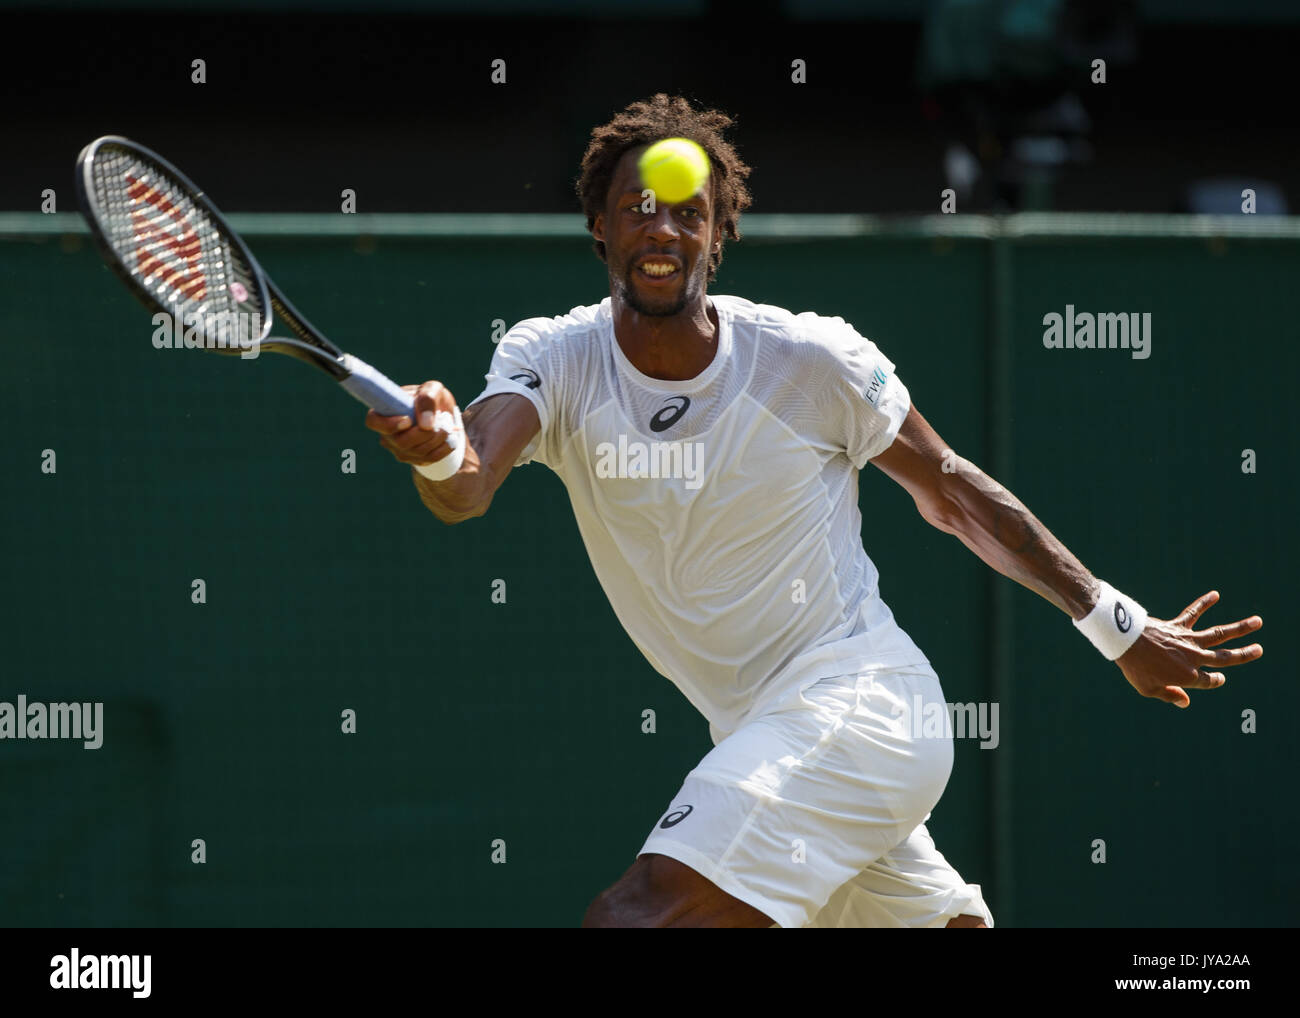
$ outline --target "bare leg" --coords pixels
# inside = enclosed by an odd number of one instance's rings
[[[644,928],[728,927],[733,928],[770,928],[774,922],[760,911],[728,894],[691,868],[667,856],[648,854],[639,857],[619,881],[599,896],[588,908],[583,921],[583,928],[639,927]]]

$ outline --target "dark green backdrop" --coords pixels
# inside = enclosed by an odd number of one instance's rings
[[[485,518],[447,529],[423,510],[406,474],[361,426],[361,409],[305,367],[270,355],[254,363],[151,348],[149,318],[107,271],[72,218],[4,217],[0,227],[5,352],[6,654],[0,700],[104,701],[105,745],[0,740],[0,925],[570,925],[627,864],[686,773],[709,747],[705,723],[635,652],[595,582],[559,481],[540,465],[515,472]],[[1269,655],[1184,711],[1139,698],[1053,607],[992,573],[955,540],[926,527],[903,492],[872,469],[863,478],[864,543],[882,572],[882,595],[937,667],[950,700],[999,702],[1001,746],[959,742],[954,775],[930,825],[940,847],[1008,925],[1289,925],[1299,901],[1288,850],[1294,843],[1294,666],[1285,646],[1294,569],[1296,313],[1300,228],[1222,224],[1200,237],[1187,221],[963,220],[837,225],[763,223],[730,250],[716,291],[847,318],[893,358],[917,405],[952,446],[1004,481],[1096,572],[1167,618],[1211,586],[1225,595],[1210,622],[1262,613]],[[403,381],[441,378],[465,405],[480,390],[495,321],[560,313],[605,295],[604,273],[579,231],[485,238],[370,224],[368,236],[340,236],[337,217],[285,231],[272,220],[241,220],[260,259],[298,306],[333,338]],[[1041,317],[1070,303],[1080,310],[1152,312],[1154,355],[1043,349]],[[358,734],[340,733],[342,710],[357,711]],[[207,604],[191,603],[192,579],[206,580]],[[206,840],[207,863],[190,862],[192,839]],[[1244,709],[1257,711],[1258,734],[1241,733]],[[340,472],[342,450],[356,450],[357,473]],[[43,449],[56,450],[57,473],[40,472]],[[657,711],[657,733],[641,733],[643,709]],[[1258,472],[1241,472],[1244,448],[1256,450]],[[505,839],[507,863],[492,863],[492,840]],[[1092,863],[1093,839],[1105,839],[1107,862]],[[490,599],[496,579],[506,581],[507,603]]]

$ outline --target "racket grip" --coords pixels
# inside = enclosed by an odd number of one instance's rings
[[[405,415],[414,419],[414,405],[412,396],[386,376],[365,362],[345,353],[339,359],[339,363],[351,373],[339,383],[342,388],[377,413],[387,416]],[[445,480],[458,472],[465,455],[465,441],[460,411],[456,408],[454,416],[445,411],[435,413],[435,426],[448,432],[447,443],[451,451],[435,463],[416,465],[415,470],[435,481]]]
[[[350,374],[338,383],[343,389],[377,413],[386,416],[414,416],[414,406],[412,396],[386,376],[365,362],[345,352],[338,361]]]

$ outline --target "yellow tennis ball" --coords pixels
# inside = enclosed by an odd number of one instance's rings
[[[662,140],[651,145],[640,157],[638,165],[643,187],[653,190],[657,201],[673,204],[686,200],[700,191],[708,179],[710,168],[708,157],[702,147],[693,141],[679,137]]]

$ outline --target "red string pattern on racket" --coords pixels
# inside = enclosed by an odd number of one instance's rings
[[[167,273],[161,280],[162,285],[176,290],[183,301],[201,301],[207,296],[207,280],[201,268],[202,248],[199,236],[182,213],[168,197],[147,181],[127,171],[125,176],[131,209],[131,219],[136,241],[136,264],[139,272],[147,280],[156,274]]]

